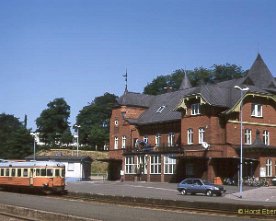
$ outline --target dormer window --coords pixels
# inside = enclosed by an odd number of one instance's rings
[[[251,109],[251,116],[256,117],[262,117],[262,105],[260,104],[252,104]]]
[[[192,104],[191,107],[191,115],[196,115],[200,114],[200,104],[198,103],[194,104]]]
[[[165,108],[164,104],[163,106],[159,107],[156,112],[159,113],[161,113]]]

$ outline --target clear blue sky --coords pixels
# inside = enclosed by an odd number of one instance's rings
[[[12,114],[24,121],[24,114],[28,115],[28,126],[36,130],[35,120],[46,107],[48,102],[62,96],[71,107],[71,125],[75,124],[75,118],[79,111],[96,97],[101,96],[106,92],[122,95],[124,88],[124,80],[122,76],[127,68],[128,72],[129,91],[142,92],[144,87],[159,75],[169,74],[178,68],[193,69],[201,66],[209,68],[214,64],[223,64],[227,63],[240,65],[245,69],[250,68],[259,51],[275,77],[276,72],[276,1],[272,0],[143,0],[136,1],[125,0],[73,0],[0,0],[0,75],[1,79],[0,96],[0,113]]]

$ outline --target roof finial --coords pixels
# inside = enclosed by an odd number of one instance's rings
[[[191,88],[192,87],[190,82],[186,71],[184,69],[184,76],[179,89],[181,90]]]
[[[127,86],[127,77],[128,77],[127,73],[127,69],[126,67],[126,72],[123,76],[125,79],[125,93],[128,91]]]

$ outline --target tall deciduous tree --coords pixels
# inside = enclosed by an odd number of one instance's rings
[[[234,64],[231,64],[227,63],[224,65],[213,65],[213,71],[214,79],[216,79],[218,81],[230,80],[235,78],[239,78],[245,74],[247,72],[241,69],[243,68]]]
[[[97,149],[95,148],[102,149],[104,144],[108,143],[109,135],[109,121],[111,114],[112,110],[117,98],[114,94],[106,93],[102,96],[96,97],[94,101],[92,101],[89,105],[84,107],[80,112],[77,117],[77,124],[81,126],[79,129],[80,143],[82,144],[89,145],[93,149]]]
[[[49,146],[53,146],[60,145],[65,138],[68,142],[68,136],[70,137],[71,133],[69,129],[69,124],[68,120],[70,116],[70,107],[63,98],[57,98],[47,104],[47,109],[43,110],[39,118],[36,119],[37,129],[38,127],[37,132],[39,132],[39,135],[42,141],[43,141]]]
[[[33,149],[32,150],[33,144],[33,139],[31,135],[30,136],[30,131],[25,128],[24,124],[20,122],[18,118],[17,118],[12,115],[4,114],[0,114],[0,158],[5,159],[24,159],[26,156],[31,154]]]
[[[228,63],[224,65],[214,65],[209,69],[202,67],[196,68],[193,70],[187,70],[186,72],[190,80],[192,86],[197,86],[201,84],[213,83],[242,77],[247,71],[243,71],[241,67],[236,65]],[[179,69],[168,75],[156,77],[151,83],[147,84],[144,89],[144,93],[147,94],[156,95],[165,93],[169,91],[175,91],[179,89],[181,83],[185,73],[184,69]]]

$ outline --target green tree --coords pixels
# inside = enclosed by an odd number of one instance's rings
[[[0,158],[5,159],[24,159],[24,158],[32,153],[33,142],[33,138],[30,134],[30,130],[26,129],[23,123],[20,122],[18,118],[17,118],[12,115],[4,114],[0,114]]]
[[[189,79],[190,81],[193,86],[197,86],[201,84],[212,83],[214,81],[213,74],[212,70],[207,69],[202,67],[198,68],[196,68],[192,71],[189,71],[189,75],[188,73]]]
[[[160,76],[156,77],[153,81],[144,88],[144,93],[147,94],[155,95],[162,94],[166,92],[166,87],[168,86],[169,80],[169,75],[165,75],[167,76]]]
[[[186,72],[182,69],[177,69],[179,70],[176,70],[171,74],[163,76],[159,76],[154,79],[151,83],[147,84],[147,85],[144,89],[144,93],[146,94],[157,95],[165,93],[169,91],[174,91],[178,90],[180,86],[185,73]]]
[[[213,83],[242,77],[247,71],[243,71],[241,67],[236,65],[228,63],[224,65],[214,65],[209,69],[202,67],[196,68],[193,70],[187,70],[186,72],[189,78],[190,82],[192,86],[196,86],[209,83]],[[147,84],[144,89],[144,94],[156,95],[165,93],[169,91],[175,91],[179,89],[181,83],[185,73],[184,69],[178,69],[171,74],[163,76],[162,75],[155,78],[152,82]]]
[[[79,129],[79,137],[80,135],[79,143],[87,145],[92,149],[96,149],[96,145],[100,149],[102,149],[104,144],[108,143],[109,135],[109,120],[111,115],[112,109],[116,101],[117,97],[113,94],[106,93],[102,96],[96,97],[94,101],[92,101],[89,105],[84,107],[80,112],[77,117],[77,124],[81,126]]]
[[[222,81],[229,80],[242,77],[246,72],[247,71],[242,70],[242,67],[237,65],[233,64],[226,63],[225,65],[218,65],[214,64],[212,68],[213,68],[212,71],[213,71],[214,79],[216,79],[216,81]]]
[[[39,118],[36,119],[37,129],[38,127],[37,132],[39,132],[40,139],[44,142],[49,146],[54,146],[61,145],[62,138],[63,140],[71,134],[69,125],[68,119],[70,116],[70,107],[63,98],[57,98],[47,104],[47,109],[43,110]]]
[[[71,144],[73,140],[73,136],[69,127],[66,129],[67,130],[63,132],[60,139],[61,139],[61,144],[66,144],[64,145],[69,146],[70,142]]]

